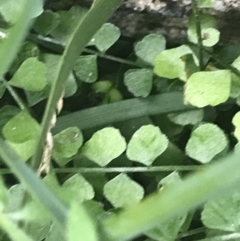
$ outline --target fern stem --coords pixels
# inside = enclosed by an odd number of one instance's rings
[[[107,173],[119,173],[126,172],[124,173],[149,172],[162,172],[183,171],[194,171],[198,170],[203,169],[200,165],[191,165],[187,166],[163,166],[143,167],[93,167],[86,167],[76,168],[78,167],[70,168],[65,167],[57,168],[52,168],[52,171],[56,173]],[[0,170],[0,174],[10,174],[13,172],[9,169],[7,168],[3,168],[1,169]]]
[[[192,8],[195,20],[196,26],[196,30],[198,42],[198,49],[199,67],[199,68],[201,72],[204,68],[203,57],[203,49],[202,38],[201,21],[200,16],[200,12],[198,8],[198,5],[196,0],[192,0]]]
[[[9,83],[4,79],[0,80],[2,81],[11,95],[12,97],[15,101],[21,110],[25,110],[25,111],[29,112],[27,107],[26,107],[24,103],[21,99],[20,97],[11,85],[9,85]]]
[[[62,53],[64,50],[65,46],[60,43],[59,42],[48,37],[46,37],[39,35],[29,34],[28,37],[29,40],[41,46],[54,51],[59,54],[63,54]],[[98,57],[106,59],[117,62],[123,64],[129,65],[135,67],[141,68],[145,66],[143,66],[134,61],[127,60],[103,53],[88,48],[84,48],[83,52],[92,54],[96,54]]]

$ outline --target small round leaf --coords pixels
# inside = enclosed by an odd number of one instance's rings
[[[10,146],[22,159],[22,160],[26,161],[31,157],[32,157],[36,150],[36,144],[37,144],[36,140],[32,139],[22,143],[18,143],[7,141]]]
[[[204,46],[209,47],[214,46],[219,41],[220,33],[217,29],[213,28],[215,27],[215,21],[214,16],[212,16],[208,14],[201,13],[200,17],[202,34],[202,42]],[[189,41],[196,43],[198,42],[198,37],[196,29],[196,19],[194,15],[191,15],[189,19],[188,28],[188,33],[187,31]]]
[[[124,83],[130,92],[136,97],[147,97],[150,93],[152,88],[153,80],[153,74],[151,70],[145,69],[131,69],[127,71],[124,76]]]
[[[203,30],[202,29],[202,34],[203,42],[202,40],[203,45],[207,47],[211,47],[215,45],[219,42],[220,36],[220,31],[214,28],[207,28]],[[196,43],[198,42],[198,38],[196,33],[191,31],[188,31],[188,37],[189,41],[194,42],[192,43]]]
[[[191,54],[192,53],[191,49],[187,46],[186,45],[182,45],[182,46],[164,51],[157,55],[154,61],[154,73],[159,76],[171,79],[179,78],[184,81],[186,81],[187,77],[185,69],[185,62],[180,58],[183,56],[187,54]]]
[[[27,97],[28,106],[32,107],[33,106],[45,99],[47,98],[47,96],[45,92],[43,91],[34,92],[32,91],[25,91],[26,99]]]
[[[168,145],[168,141],[167,137],[163,134],[161,132],[159,128],[155,126],[151,125],[147,125],[143,126],[138,130],[134,133],[128,145],[127,150],[127,156],[130,160],[135,161],[142,163],[146,165],[151,165],[155,159],[167,149]]]
[[[200,126],[193,131],[189,140],[186,147],[186,151],[187,155],[196,160],[202,163],[207,163],[211,161],[216,155],[221,153],[228,146],[228,142],[226,137],[224,133],[218,126],[213,124],[208,123]]]
[[[240,197],[240,193],[239,192],[235,192],[235,193],[227,196],[223,198],[211,201],[209,201],[204,205],[204,209],[201,215],[201,219],[204,224],[207,228],[213,229],[217,229],[232,232],[239,232],[240,228]]]
[[[15,106],[7,105],[4,106],[4,107],[0,109],[0,129],[2,129],[7,122],[12,118],[18,114],[21,110]]]
[[[144,191],[143,187],[131,179],[126,175],[126,174],[122,173],[117,176],[108,182],[104,187],[104,193],[105,197],[109,200],[114,207],[117,208],[127,207],[137,203],[141,201],[144,195]]]
[[[121,134],[120,131],[115,128],[111,127],[108,127],[96,132],[95,132],[91,139],[84,144],[82,151],[83,155],[94,162],[101,166],[105,166],[124,152],[126,148],[126,142],[124,138]]]
[[[173,172],[167,176],[160,180],[160,183],[159,181],[158,186],[161,186],[166,187],[174,183],[178,183],[180,186],[182,181],[181,177],[178,172],[175,171]]]
[[[181,113],[174,113],[168,114],[168,117],[173,123],[184,126],[189,124],[194,125],[201,122],[204,116],[204,111],[201,109],[197,110],[186,111]]]
[[[62,186],[64,188],[68,189],[74,193],[76,198],[79,203],[81,203],[86,200],[90,200],[93,199],[94,195],[94,190],[92,186],[83,176],[79,174],[75,174],[64,182]]]
[[[52,36],[60,42],[64,44],[66,44],[76,27],[79,22],[84,17],[88,10],[89,9],[78,6],[73,6],[72,8],[67,11],[61,10],[57,12],[60,17],[60,21],[56,28],[52,29],[51,33],[51,37]]]
[[[35,31],[44,36],[48,35],[57,27],[60,22],[60,17],[58,13],[53,12],[50,10],[46,10],[37,18],[33,26]]]
[[[31,57],[24,61],[12,78],[9,82],[11,85],[30,91],[39,91],[44,89],[44,88],[47,84],[47,79],[46,77],[47,73],[47,69],[44,63],[39,61],[36,57]]]
[[[205,72],[198,72],[191,75],[186,84],[185,93],[185,102],[200,108],[208,105],[215,106],[225,102],[229,98],[230,94],[231,82],[231,75],[229,70],[217,70],[219,71]]]
[[[99,51],[104,52],[110,48],[119,38],[121,34],[119,28],[117,27],[113,24],[109,23],[106,23],[102,25],[102,26],[94,36],[88,45],[92,45],[96,46]]]
[[[16,23],[19,19],[20,18],[25,6],[26,2],[26,0],[18,0],[17,2],[14,0],[10,0],[4,1],[6,0],[1,0],[0,3],[0,8],[1,14],[3,17],[5,21],[12,25]],[[41,0],[37,0],[35,5],[33,9],[29,10],[33,13],[31,13],[31,17],[36,17],[42,13],[43,9],[43,3]]]
[[[134,48],[136,56],[137,56],[144,61],[153,66],[155,57],[160,53],[165,50],[166,46],[166,40],[164,36],[160,34],[150,34],[146,36],[143,39],[137,43]]]
[[[41,130],[40,126],[36,121],[36,120],[31,117],[27,112],[23,111],[22,111],[8,121],[4,126],[2,132],[3,130],[3,134],[6,139],[12,142],[21,143],[38,138]]]
[[[75,73],[78,78],[83,81],[87,83],[92,83],[96,81],[98,77],[97,60],[97,56],[95,55],[83,55],[85,56],[80,56],[77,60],[75,65],[74,68]]]
[[[54,141],[53,156],[56,160],[64,158],[69,158],[73,156],[77,153],[83,142],[83,136],[80,130],[76,127],[70,127],[66,129],[59,133],[54,136]]]

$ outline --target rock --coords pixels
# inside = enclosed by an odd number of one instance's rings
[[[123,36],[134,38],[140,38],[149,33],[162,33],[170,43],[184,43],[186,40],[186,33],[189,13],[191,12],[191,0],[126,0],[111,18],[109,21],[120,27]],[[240,45],[240,0],[214,0],[214,9],[203,10],[216,17],[216,28],[220,30],[221,34],[221,38],[220,42],[224,44],[236,44]],[[74,5],[90,6],[93,0],[47,0],[45,7],[53,10],[68,9]]]

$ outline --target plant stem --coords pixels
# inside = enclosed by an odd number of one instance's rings
[[[61,168],[53,168],[52,170],[57,173],[108,173],[119,173],[126,172],[124,173],[149,172],[162,172],[183,171],[196,171],[202,169],[203,169],[203,167],[199,165],[191,165],[187,166],[163,166],[143,167],[98,167],[94,168],[86,167],[76,168],[78,167],[70,168],[65,167]],[[8,174],[12,173],[11,169],[3,168],[1,169],[0,170],[0,174]]]
[[[21,110],[25,110],[25,111],[29,112],[27,107],[26,107],[24,103],[14,89],[5,79],[0,80],[2,81],[11,95],[15,101],[18,105]]]
[[[144,67],[140,64],[137,64],[139,63],[133,61],[127,60],[113,56],[93,50],[85,48],[83,52],[89,53],[91,54],[95,54],[100,57],[103,58],[123,64],[129,65],[135,67],[142,68]]]
[[[59,54],[63,54],[62,53],[64,50],[65,46],[58,42],[53,39],[39,35],[29,34],[28,37],[28,39],[41,46],[49,49],[54,51]],[[108,55],[104,53],[87,48],[84,48],[83,52],[92,54],[96,54],[98,57],[108,59],[112,61],[118,62],[122,64],[130,65],[131,66],[140,68],[145,67],[136,62],[120,58],[110,55]]]
[[[239,70],[235,67],[230,64],[228,64],[221,60],[217,55],[212,53],[212,52],[205,48],[203,48],[203,51],[209,55],[210,55],[212,59],[216,61],[220,66],[221,64],[221,68],[222,66],[223,68],[231,70],[231,72],[235,74],[239,77],[240,77],[240,70]],[[192,46],[196,46],[196,44],[188,42],[190,43],[187,43],[191,46],[192,44]]]
[[[192,236],[196,234],[202,233],[206,231],[206,227],[203,227],[199,228],[187,231],[188,232],[180,233],[177,238],[180,239],[186,237]]]
[[[198,49],[199,67],[199,68],[201,72],[204,68],[203,59],[203,52],[202,35],[201,24],[200,13],[197,2],[196,0],[192,0],[192,8],[195,20],[196,26],[196,30],[198,42]]]
[[[235,74],[239,77],[240,77],[240,70],[239,70],[230,64],[228,64],[223,61],[216,55],[210,52],[209,50],[205,49],[203,50],[213,58],[211,59],[213,59],[220,65],[224,68],[231,70],[231,72]]]

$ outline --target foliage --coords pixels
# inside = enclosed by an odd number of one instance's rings
[[[144,241],[170,241],[182,238],[194,224],[205,228],[204,235],[209,236],[211,232],[217,238],[227,232],[232,235],[239,234],[239,192],[233,188],[239,179],[237,158],[239,154],[240,126],[239,104],[240,100],[240,49],[236,46],[218,46],[220,32],[215,27],[214,16],[203,13],[202,9],[213,7],[213,0],[192,1],[193,12],[188,21],[187,44],[168,48],[166,38],[161,34],[151,33],[130,44],[132,54],[125,50],[126,41],[122,41],[120,29],[113,24],[105,22],[122,0],[99,0],[89,9],[78,6],[55,12],[43,9],[42,1],[21,0],[17,3],[10,1],[0,1],[1,25],[5,37],[0,42],[0,57],[7,61],[1,61],[0,100],[4,100],[0,110],[0,156],[10,169],[1,163],[0,171],[14,174],[20,182],[9,183],[0,178],[0,224],[2,231],[0,237],[5,239],[35,241],[76,240],[126,240],[142,233]],[[42,180],[34,173],[42,160],[42,164],[50,163],[50,171]],[[95,122],[104,123],[119,106],[121,110],[111,124],[95,126]],[[186,107],[186,111],[179,111],[173,98],[181,92],[181,100]],[[52,128],[58,121],[66,119],[67,128],[58,128],[57,134]],[[93,114],[100,110],[100,105],[109,106],[109,112],[101,113],[94,121]],[[201,225],[194,212],[188,211],[201,204]],[[183,171],[199,170],[189,178]],[[82,122],[88,123],[88,129],[78,128]],[[82,119],[75,118],[73,111],[81,113]],[[200,233],[192,240],[203,239]],[[143,110],[135,107],[135,100]],[[230,149],[234,149],[234,155],[230,155]],[[160,171],[171,170],[169,174]],[[47,162],[43,157],[50,156]],[[218,157],[225,157],[221,162]],[[219,198],[212,199],[213,194]]]

